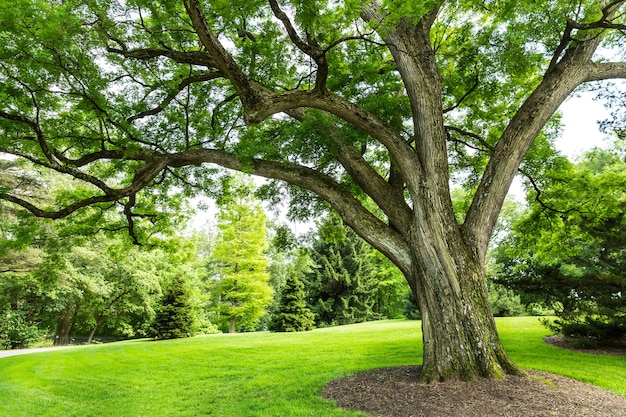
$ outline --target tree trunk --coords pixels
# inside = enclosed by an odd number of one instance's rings
[[[68,306],[65,311],[64,316],[60,319],[58,321],[55,335],[54,346],[64,346],[69,345],[70,341],[70,328],[71,324],[72,310],[71,306]]]
[[[104,320],[104,318],[103,314],[100,314],[96,320],[96,322],[90,333],[86,342],[86,344],[90,344],[92,341],[95,334],[95,333]]]
[[[231,316],[229,322],[229,333],[236,333],[236,318],[235,316]]]
[[[478,377],[501,378],[508,374],[520,374],[524,373],[508,356],[504,350],[499,338],[489,303],[482,259],[469,250],[459,234],[445,234],[440,222],[426,234],[423,223],[412,231],[414,254],[414,271],[407,275],[407,280],[413,290],[421,312],[424,350],[422,381],[427,382],[442,381],[452,379],[470,380]]]

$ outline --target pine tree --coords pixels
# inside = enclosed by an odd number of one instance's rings
[[[314,315],[306,304],[304,288],[303,284],[298,278],[296,274],[291,273],[288,276],[282,291],[278,310],[271,324],[270,330],[280,332],[308,331],[314,328]]]
[[[176,276],[165,292],[158,309],[156,315],[153,325],[153,336],[158,339],[169,339],[187,337],[193,333],[194,319],[193,308],[190,301],[190,293],[182,276]]]
[[[320,228],[320,235],[314,244],[311,255],[314,264],[309,273],[305,274],[305,282],[308,292],[308,300],[309,304],[316,315],[316,323],[329,325],[354,323],[377,319],[382,316],[373,310],[377,300],[378,281],[372,273],[372,265],[368,258],[370,251],[366,243],[360,239],[350,230],[345,228],[338,219],[330,218]]]

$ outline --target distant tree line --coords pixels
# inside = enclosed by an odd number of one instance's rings
[[[297,237],[287,226],[268,221],[251,180],[237,175],[224,180],[216,226],[183,237],[162,226],[148,245],[136,246],[130,236],[115,229],[116,219],[92,218],[98,229],[77,226],[71,219],[53,222],[26,216],[8,203],[2,203],[0,226],[0,338],[1,348],[19,348],[43,339],[56,345],[144,337],[162,339],[184,337],[200,333],[255,331],[299,331],[387,318],[419,319],[420,315],[415,299],[399,270],[333,215],[322,215],[311,232]],[[626,191],[626,153],[618,144],[610,150],[591,150],[576,165],[563,158],[555,158],[540,183],[529,191],[527,207],[510,201],[505,204],[487,264],[487,286],[494,315],[552,314],[558,318],[547,323],[553,329],[588,345],[623,341],[626,330]],[[39,177],[27,164],[14,161],[1,161],[2,187],[12,187],[44,199],[61,198],[64,185],[56,179]],[[457,190],[455,196],[456,210],[463,212],[464,192]]]

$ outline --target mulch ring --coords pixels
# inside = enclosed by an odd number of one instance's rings
[[[606,345],[595,347],[584,348],[576,345],[575,340],[567,338],[560,334],[546,337],[543,339],[545,343],[564,349],[585,353],[603,355],[626,356],[626,342],[616,343],[612,345]]]
[[[372,370],[332,381],[324,388],[323,397],[335,401],[340,408],[358,410],[375,416],[386,417],[527,417],[535,416],[556,417],[626,417],[626,397],[568,378],[543,372],[529,370],[529,377],[509,376],[501,380],[478,379],[471,382],[451,381],[427,385],[419,382],[421,366],[408,366]]]

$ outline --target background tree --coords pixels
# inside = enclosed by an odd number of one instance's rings
[[[374,295],[374,305],[373,309],[384,318],[394,319],[404,317],[405,299],[411,292],[400,270],[377,250],[370,248],[367,258],[371,265],[372,271],[372,275],[376,282],[376,292]]]
[[[498,257],[502,269],[499,281],[522,293],[528,301],[541,301],[556,311],[558,318],[554,326],[557,331],[590,343],[603,343],[620,341],[626,333],[626,276],[624,272],[626,248],[626,166],[624,150],[606,150],[596,149],[585,154],[580,163],[568,165],[552,172],[551,180],[540,195],[532,201],[531,211],[517,224],[511,236],[499,246]]]
[[[156,315],[152,327],[152,336],[158,339],[170,339],[188,337],[192,335],[194,330],[194,318],[193,309],[190,298],[190,292],[186,282],[182,275],[177,275],[171,281],[166,289],[157,309]]]
[[[231,334],[237,330],[253,330],[257,322],[264,314],[272,299],[272,292],[269,282],[268,260],[265,254],[267,243],[266,216],[260,203],[251,196],[252,186],[249,180],[242,177],[236,177],[230,185],[233,188],[226,199],[219,204],[218,227],[219,233],[212,257],[216,274],[213,295],[219,315],[218,319],[223,330],[228,330]]]
[[[626,76],[625,62],[595,57],[599,46],[623,45],[624,1],[432,1],[420,3],[381,0],[369,2],[235,1],[201,4],[199,0],[156,3],[144,0],[130,2],[81,0],[53,4],[25,0],[19,8],[9,1],[0,2],[0,63],[0,150],[79,180],[73,190],[47,205],[3,189],[1,197],[41,217],[97,221],[104,211],[138,243],[148,238],[155,224],[167,227],[180,200],[171,198],[175,188],[188,196],[198,187],[212,192],[216,173],[209,165],[217,165],[285,182],[300,189],[275,187],[276,193],[292,192],[300,215],[310,212],[313,194],[330,205],[356,233],[386,256],[402,271],[420,306],[424,338],[423,381],[493,377],[522,372],[507,356],[497,335],[485,285],[484,266],[489,242],[507,192],[533,142],[555,133],[550,118],[577,87],[591,82]],[[467,213],[459,226],[450,197],[450,166],[463,174],[452,178],[476,186]],[[523,171],[532,173],[533,164],[524,164]]]
[[[305,274],[304,282],[306,283],[308,303],[315,314],[317,325],[332,325],[356,323],[381,318],[380,314],[374,311],[378,283],[373,274],[372,265],[368,256],[370,252],[369,247],[350,230],[344,227],[336,217],[329,216],[320,225],[316,239],[313,244],[310,254],[312,262],[311,271]]]
[[[314,328],[314,315],[309,308],[306,302],[305,296],[304,285],[298,278],[297,274],[293,273],[288,275],[285,283],[280,294],[280,298],[277,309],[272,318],[270,326],[270,330],[280,332],[307,331]]]

